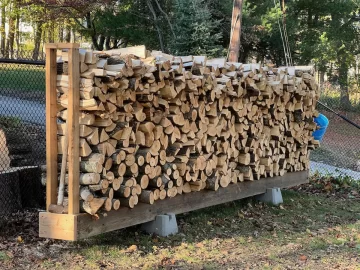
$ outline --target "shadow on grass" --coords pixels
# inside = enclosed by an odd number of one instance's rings
[[[139,227],[134,227],[109,233],[80,242],[77,252],[86,259],[86,264],[89,269],[95,269],[103,264],[110,264],[106,267],[110,269],[112,264],[120,269],[131,268],[154,269],[158,268],[175,269],[226,269],[230,266],[267,269],[267,265],[271,266],[289,264],[295,267],[304,263],[310,265],[318,263],[329,252],[329,248],[336,250],[336,256],[328,256],[325,263],[336,263],[343,258],[350,263],[359,250],[355,246],[360,244],[360,236],[354,240],[351,235],[359,231],[360,225],[357,221],[360,217],[360,202],[356,200],[345,200],[334,197],[321,195],[309,195],[292,191],[283,191],[284,201],[282,206],[272,206],[254,202],[252,198],[185,214],[177,216],[180,234],[165,238],[149,235],[139,231]],[[316,267],[312,269],[323,269]]]
[[[273,206],[246,199],[177,216],[180,234],[164,238],[146,234],[139,231],[139,226],[112,232],[75,243],[37,238],[38,215],[25,215],[4,229],[0,235],[0,269],[28,269],[32,268],[49,269],[220,269],[296,269],[300,268],[313,269],[356,269],[360,264],[360,197],[349,199],[333,195],[314,194],[304,186],[299,186],[296,191],[288,190],[283,192],[284,203],[280,206]]]

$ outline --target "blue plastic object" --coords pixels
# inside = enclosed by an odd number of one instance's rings
[[[324,135],[325,135],[326,130],[329,124],[329,121],[325,115],[321,114],[320,113],[318,117],[314,119],[314,121],[317,125],[319,129],[313,132],[313,136],[315,140],[319,140],[320,141],[322,140]]]

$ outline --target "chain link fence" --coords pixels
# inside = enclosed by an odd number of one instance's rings
[[[40,51],[38,52],[34,51],[14,50],[0,50],[0,58],[3,62],[7,62],[11,63],[11,60],[25,60],[35,62],[40,62],[39,65],[40,63],[45,61],[45,53],[44,53]]]
[[[326,175],[350,177],[356,180],[360,180],[360,130],[356,127],[347,122],[332,112],[328,110],[322,105],[318,104],[318,108],[319,112],[325,115],[329,120],[329,124],[320,148],[312,152],[311,157],[311,172]],[[360,89],[352,90],[348,95],[350,103],[344,101],[341,97],[341,91],[339,86],[334,86],[329,83],[325,83],[322,88],[320,101],[338,113],[344,116],[360,126]]]
[[[44,188],[41,184],[41,166],[45,164],[46,155],[45,146],[45,62],[40,59],[44,57],[42,54],[37,56],[37,60],[33,60],[33,55],[30,53],[15,51],[0,54],[0,217],[5,217],[19,209],[30,207],[41,207],[44,202]]]

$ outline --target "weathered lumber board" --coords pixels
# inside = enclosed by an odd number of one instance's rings
[[[154,220],[155,216],[160,214],[171,213],[178,214],[229,202],[264,193],[267,188],[277,187],[284,188],[294,186],[308,182],[308,177],[309,171],[303,171],[301,172],[287,173],[283,176],[262,179],[258,181],[251,181],[241,182],[232,185],[228,188],[222,188],[217,191],[204,190],[199,192],[195,192],[157,202],[153,205],[140,203],[136,209],[122,208],[117,211],[108,212],[106,217],[101,217],[97,220],[87,214],[73,215],[56,214],[45,212],[40,214],[39,233],[41,237],[68,240],[77,240],[86,238],[107,232],[140,224]]]

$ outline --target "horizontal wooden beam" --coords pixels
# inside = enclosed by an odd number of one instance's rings
[[[76,48],[80,48],[80,44],[76,43],[47,43],[46,45],[45,43],[45,48],[48,49],[67,49]]]
[[[57,214],[46,212],[40,213],[40,220],[39,229],[40,237],[50,238],[74,241],[90,237],[104,233],[140,224],[154,220],[157,215],[169,213],[179,214],[229,202],[261,194],[265,193],[267,188],[285,188],[300,185],[308,182],[309,171],[301,171],[303,172],[288,173],[283,176],[279,176],[271,178],[264,178],[258,181],[249,181],[233,184],[226,188],[221,188],[217,191],[213,191],[205,190],[181,195],[161,201],[156,201],[154,205],[143,204],[141,203],[133,209],[123,207],[119,209],[121,210],[108,212],[106,217],[101,217],[97,220],[87,214],[72,215],[62,214]]]
[[[79,215],[77,224],[78,228],[78,239],[86,238],[107,232],[140,224],[154,220],[157,215],[169,213],[173,213],[178,214],[212,206],[229,202],[260,194],[265,193],[267,188],[277,187],[282,188],[290,187],[302,184],[308,182],[309,171],[301,171],[303,172],[288,173],[281,177],[265,178],[258,181],[244,182],[233,184],[226,188],[221,188],[217,191],[213,191],[205,190],[181,195],[161,201],[156,201],[154,205],[142,204],[137,205],[134,209],[125,208],[119,208],[121,210],[109,212],[106,217],[102,217],[98,220],[94,220],[90,215]]]

